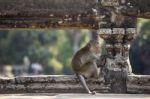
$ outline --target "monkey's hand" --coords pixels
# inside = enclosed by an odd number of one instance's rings
[[[99,60],[100,56],[99,54],[93,54],[92,58],[94,59],[92,60]]]

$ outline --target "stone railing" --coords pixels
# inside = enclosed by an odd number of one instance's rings
[[[0,93],[39,93],[43,92],[48,93],[81,93],[86,91],[84,90],[76,77],[72,75],[48,75],[50,76],[43,75],[39,76],[39,75],[37,76],[27,76],[17,77],[10,79],[0,79]],[[110,88],[107,84],[106,86],[103,81],[99,81],[92,79],[94,80],[88,80],[87,82],[90,89],[95,90],[98,92],[106,92],[104,93],[110,92]]]
[[[49,76],[45,75],[39,75],[37,76],[27,76],[17,77],[10,79],[0,79],[0,93],[6,93],[4,94],[11,93],[85,93],[85,91],[81,85],[76,77],[71,75],[50,75]],[[129,75],[126,83],[127,85],[127,93],[150,93],[150,76],[144,75]],[[88,85],[90,89],[95,90],[100,93],[112,93],[111,88],[112,87],[108,84],[104,84],[106,83],[102,81],[98,81],[94,79],[92,79],[87,81]]]
[[[128,75],[127,80],[126,84],[127,82],[127,91],[131,93],[150,93],[150,75]]]

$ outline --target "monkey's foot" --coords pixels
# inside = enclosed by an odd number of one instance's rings
[[[92,91],[88,92],[89,94],[94,95],[96,94],[96,91],[94,91],[90,92]]]
[[[95,95],[96,93],[96,91],[92,91],[92,95]]]

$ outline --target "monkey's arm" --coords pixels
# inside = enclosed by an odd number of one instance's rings
[[[98,67],[104,67],[104,66],[106,63],[106,58],[101,58],[96,61]]]
[[[78,77],[80,82],[84,88],[87,92],[87,93],[91,94],[95,94],[94,90],[93,92],[91,92],[86,83],[85,79],[82,75],[78,75],[77,73],[77,77]]]
[[[89,54],[85,56],[87,57],[82,58],[84,59],[84,64],[98,60],[100,56],[92,53]]]

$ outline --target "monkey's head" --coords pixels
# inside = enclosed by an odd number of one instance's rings
[[[95,40],[90,40],[88,44],[87,45],[89,49],[89,51],[95,54],[100,54],[101,50],[101,47],[99,41]]]

